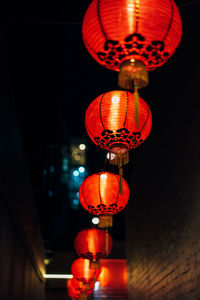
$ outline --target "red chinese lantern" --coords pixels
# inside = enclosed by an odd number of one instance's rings
[[[74,245],[76,251],[78,255],[91,261],[90,266],[90,267],[95,268],[99,268],[99,260],[100,258],[104,258],[111,252],[112,246],[112,239],[110,235],[107,231],[102,229],[91,228],[89,229],[85,229],[79,232],[75,238]]]
[[[80,257],[74,261],[71,267],[71,271],[74,278],[75,277],[78,281],[82,281],[85,285],[85,286],[89,285],[89,283],[94,281],[95,282],[98,278],[100,273],[100,269],[94,269],[90,268],[90,260],[86,259]]]
[[[139,89],[148,84],[148,77],[147,70],[153,70],[162,65],[172,56],[180,42],[182,34],[182,22],[178,8],[173,0],[112,0],[93,0],[86,11],[83,22],[82,30],[83,40],[86,47],[93,58],[102,65],[109,69],[120,71],[119,80],[120,87],[127,89],[133,89],[133,80]]]
[[[129,150],[137,147],[144,142],[150,133],[152,124],[152,117],[150,109],[146,102],[140,97],[137,106],[134,95],[129,92],[128,91],[116,91],[111,91],[98,96],[89,106],[86,112],[85,120],[85,124],[87,132],[92,141],[98,146],[109,151],[110,152],[109,159],[109,163],[120,166],[120,179],[122,175],[122,165],[128,163],[129,159]],[[136,113],[137,107],[138,109],[138,113]]]
[[[69,289],[70,288],[72,292],[71,295],[73,295],[72,293],[76,294],[75,295],[75,296],[78,295],[78,299],[81,300],[87,299],[87,296],[92,294],[94,289],[94,282],[86,283],[86,284],[81,281],[79,281],[74,278],[72,278],[71,280],[70,278],[70,283],[68,279],[67,284],[67,289],[69,285]],[[70,294],[69,296],[71,297]],[[76,297],[75,299],[77,299]]]
[[[99,227],[103,228],[107,228],[112,226],[112,215],[117,213],[124,209],[128,201],[129,197],[129,188],[127,183],[123,178],[123,194],[119,194],[119,176],[115,174],[108,172],[101,172],[92,175],[86,178],[82,183],[79,190],[79,194],[80,202],[84,209],[95,215],[99,216]]]
[[[72,279],[72,284],[76,290],[78,290],[80,293],[81,294],[89,295],[93,293],[94,287],[94,281],[87,283],[85,283],[81,281],[79,281],[75,278]]]
[[[72,282],[72,279],[68,279],[70,280],[67,280],[67,291],[70,298],[75,299],[79,299],[80,293],[81,292],[77,290],[74,286]]]

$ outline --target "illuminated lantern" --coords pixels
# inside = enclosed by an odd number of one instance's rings
[[[152,117],[150,109],[146,102],[141,98],[139,97],[138,108],[136,104],[134,95],[131,92],[117,90],[105,93],[99,96],[94,100],[92,101],[87,109],[85,119],[85,124],[87,132],[92,141],[98,146],[109,151],[109,161],[111,164],[118,165],[120,169],[120,180],[122,176],[122,165],[128,163],[129,159],[129,150],[137,147],[144,142],[150,133],[152,124]],[[137,107],[138,109],[138,114],[136,114]]]
[[[71,270],[73,277],[77,279],[78,281],[82,281],[84,284],[86,290],[88,286],[88,291],[90,288],[90,283],[94,281],[95,282],[98,278],[100,273],[100,269],[94,269],[90,268],[90,260],[86,259],[80,257],[80,258],[77,259],[72,263]]]
[[[83,281],[79,281],[75,278],[73,278],[71,283],[72,285],[75,289],[76,290],[80,293],[79,298],[79,299],[84,300],[82,299],[87,299],[87,296],[92,294],[94,289],[94,282],[90,282],[89,284],[87,283],[88,284],[81,282]]]
[[[101,173],[96,173],[86,178],[82,183],[79,190],[79,194],[80,202],[84,209],[95,215],[99,216],[99,222],[98,226],[101,228],[105,228],[112,227],[112,215],[113,215],[123,210],[127,204],[129,197],[129,188],[127,183],[123,178],[123,194],[119,194],[119,176],[115,174],[108,172],[99,172]]]
[[[90,267],[95,268],[99,268],[99,259],[102,258],[106,257],[110,252],[112,248],[112,239],[109,233],[105,230],[93,228],[89,228],[91,229],[85,229],[79,232],[76,237],[74,242],[74,246],[76,251],[78,255],[91,261],[90,266]]]
[[[178,8],[173,0],[97,0],[93,0],[86,11],[83,22],[82,30],[83,40],[86,47],[93,58],[102,65],[111,70],[120,71],[119,76],[119,86],[128,90],[133,88],[133,80],[139,89],[148,84],[148,75],[147,70],[153,70],[162,65],[172,56],[180,42],[182,34],[182,23]]]
[[[70,280],[67,280],[67,290],[69,297],[71,297],[73,299],[79,299],[80,294],[80,290],[79,292],[75,287],[72,282],[72,279],[68,279]]]

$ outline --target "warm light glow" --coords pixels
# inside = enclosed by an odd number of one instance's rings
[[[103,287],[107,285],[109,281],[109,271],[107,267],[101,267],[101,272],[99,276],[99,278],[100,286]]]
[[[107,175],[105,174],[101,174],[100,177],[102,180],[106,180],[107,179]]]
[[[124,285],[126,286],[128,279],[128,274],[127,269],[124,269],[123,274]]]
[[[76,161],[79,161],[80,160],[80,156],[79,155],[75,155],[74,157]]]
[[[131,0],[131,1],[129,0],[127,4],[127,20],[129,27],[129,31],[133,31],[134,23],[134,3],[132,2],[135,2]]]
[[[47,279],[69,279],[73,278],[73,275],[69,274],[44,274],[43,277]]]
[[[92,223],[95,225],[97,225],[99,222],[99,218],[97,217],[93,217],[92,219]]]
[[[114,130],[115,132],[118,122],[120,107],[120,97],[116,95],[114,95],[111,99],[111,101],[109,109],[108,126],[108,127],[110,130]]]
[[[106,195],[107,180],[105,179],[107,179],[107,175],[106,174],[102,174],[101,173],[100,178],[101,179],[99,185],[100,189],[100,193],[102,201],[103,202],[104,202],[103,199],[105,199]]]
[[[135,62],[135,59],[130,59],[130,62],[133,63]]]
[[[118,96],[113,96],[112,99],[112,103],[114,104],[118,104],[120,100]]]
[[[84,144],[80,144],[79,147],[80,150],[85,150],[86,149],[86,145]]]
[[[44,263],[45,265],[49,265],[51,262],[51,260],[46,258],[45,260],[44,258]]]
[[[85,278],[88,279],[90,278],[90,260],[88,259],[84,259],[83,273]]]
[[[127,5],[127,9],[129,13],[130,11],[132,13],[132,17],[133,15],[134,6],[133,1],[132,3],[128,3]]]
[[[88,238],[87,236],[88,242],[88,248],[89,252],[94,253],[92,254],[96,255],[96,251],[95,242],[94,232],[92,230],[88,230]]]

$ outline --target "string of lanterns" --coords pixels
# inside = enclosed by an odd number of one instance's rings
[[[153,70],[162,65],[171,57],[176,50],[181,40],[182,32],[182,24],[179,11],[174,0],[93,0],[86,11],[83,21],[82,30],[83,41],[88,51],[95,60],[104,67],[118,72],[118,85],[120,89],[104,93],[92,101],[86,111],[85,120],[86,130],[91,140],[99,147],[109,151],[108,158],[110,164],[118,166],[119,170],[119,175],[105,171],[94,174],[86,178],[80,186],[79,195],[80,202],[83,208],[92,214],[99,217],[98,228],[91,228],[85,229],[78,233],[75,239],[74,245],[79,258],[74,261],[71,268],[73,278],[67,281],[68,295],[74,299],[87,299],[87,296],[93,292],[94,284],[101,272],[101,267],[98,259],[107,257],[112,249],[112,239],[107,229],[113,225],[112,216],[125,208],[129,198],[129,187],[123,176],[123,166],[129,162],[129,151],[141,145],[150,134],[152,125],[152,117],[150,107],[139,95],[138,90],[148,85],[149,81],[148,71]]]

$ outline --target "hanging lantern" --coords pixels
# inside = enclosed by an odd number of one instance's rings
[[[100,258],[105,258],[111,252],[112,246],[112,239],[110,235],[107,230],[98,229],[94,228],[89,228],[91,229],[85,229],[79,232],[76,237],[74,242],[74,246],[76,251],[78,255],[82,257],[90,260],[90,267],[93,268],[100,268],[99,261]]]
[[[100,273],[100,269],[94,269],[90,268],[90,260],[86,259],[80,257],[74,261],[71,267],[71,271],[74,278],[75,278],[79,281],[82,281],[84,285],[84,288],[89,290],[90,288],[90,284],[91,282],[95,282],[98,278]]]
[[[152,124],[152,117],[150,109],[146,102],[141,98],[139,98],[138,105],[136,105],[135,97],[132,93],[125,91],[110,91],[99,96],[90,104],[86,112],[85,120],[85,124],[87,132],[92,141],[98,146],[109,151],[109,163],[119,166],[120,174],[120,180],[122,176],[122,165],[128,163],[129,159],[129,150],[137,147],[144,142],[150,133]],[[138,111],[136,111],[138,107]]]
[[[67,282],[67,291],[70,298],[75,299],[79,299],[80,293],[81,292],[77,290],[74,286],[72,282],[72,279],[68,279]]]
[[[132,89],[134,83],[138,89],[148,85],[148,70],[153,70],[162,65],[172,56],[180,42],[182,34],[182,23],[179,11],[174,1],[172,0],[93,0],[86,11],[83,22],[82,30],[83,40],[86,47],[93,58],[102,65],[111,70],[119,71],[119,87],[126,89]]]
[[[92,294],[94,289],[94,282],[84,283],[82,281],[78,281],[76,278],[72,278],[74,279],[71,279],[71,284],[73,288],[77,291],[78,291],[79,295],[79,300],[87,299],[87,296]]]
[[[99,222],[98,226],[101,228],[105,228],[112,227],[113,222],[112,219],[112,215],[116,214],[124,209],[128,201],[129,197],[129,188],[127,183],[123,178],[123,194],[119,194],[119,176],[115,174],[108,172],[101,172],[92,175],[86,178],[82,183],[79,190],[79,196],[80,202],[84,209],[95,215],[99,216]]]

